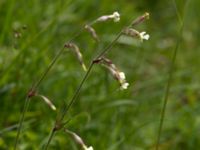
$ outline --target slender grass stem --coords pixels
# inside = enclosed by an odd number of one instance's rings
[[[116,37],[105,49],[98,55],[96,59],[100,58],[108,52],[114,45],[120,37],[122,35],[123,29],[118,33],[118,35]]]
[[[183,18],[182,20],[180,29],[178,37],[174,51],[172,57],[172,61],[170,67],[168,79],[165,92],[162,108],[161,113],[159,126],[157,139],[156,144],[155,150],[159,150],[159,146],[162,130],[164,122],[166,107],[167,109],[167,104],[170,90],[171,86],[171,84],[173,76],[175,64],[176,59],[180,43],[181,43],[183,30],[184,26],[184,19],[185,15],[184,15],[186,11],[186,7],[188,3],[189,0],[188,0],[185,5],[184,7],[184,11]],[[179,14],[178,11],[177,14]],[[178,17],[180,17],[179,15]],[[175,4],[176,6],[176,3]],[[176,10],[177,12],[177,9]]]
[[[52,129],[51,133],[50,134],[46,145],[44,149],[45,150],[47,150],[53,137],[55,134],[56,130]]]
[[[21,131],[25,116],[25,114],[27,111],[29,106],[30,100],[28,96],[27,96],[25,101],[22,113],[20,119],[19,123],[19,127],[17,129],[17,135],[15,139],[14,150],[18,149],[17,148],[18,142],[19,144],[19,139]]]
[[[15,0],[11,0],[9,3],[9,6],[7,10],[6,17],[5,15],[3,30],[1,32],[0,39],[0,43],[2,43],[5,37],[5,35],[7,31],[9,28],[9,23],[10,23],[13,16],[12,15],[14,8],[15,4]]]
[[[69,109],[73,104],[77,98],[79,94],[81,89],[89,75],[94,65],[94,63],[92,62],[87,71],[80,84],[74,94],[71,100],[68,105],[66,105],[63,111],[60,121],[62,122],[65,116]]]
[[[159,148],[159,144],[162,130],[164,120],[166,108],[168,100],[170,88],[171,87],[171,83],[173,75],[175,62],[176,58],[179,45],[180,41],[181,40],[179,40],[176,45],[176,47],[173,54],[172,62],[170,68],[169,75],[166,88],[164,99],[163,105],[162,107],[160,120],[159,127],[158,135],[156,145],[156,150],[160,149]]]

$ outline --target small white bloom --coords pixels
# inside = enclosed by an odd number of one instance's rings
[[[120,14],[118,12],[114,12],[112,16],[113,16],[114,22],[119,22],[120,20]]]
[[[125,80],[125,76],[124,72],[119,72],[120,81],[121,80]]]
[[[150,35],[148,34],[146,34],[146,32],[141,32],[140,34],[140,38],[142,42],[144,38],[144,40],[148,40],[150,37]]]
[[[105,15],[100,17],[95,21],[100,22],[106,21],[112,19],[115,21],[113,22],[119,22],[120,20],[120,14],[117,12],[115,12],[111,15]]]
[[[88,147],[84,146],[83,149],[86,150],[93,150],[93,147],[92,146]]]
[[[130,83],[125,82],[121,85],[120,89],[123,90],[128,88],[129,84]]]

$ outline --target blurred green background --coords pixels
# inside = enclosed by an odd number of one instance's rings
[[[95,56],[107,45],[111,42],[120,30],[134,19],[146,12],[150,12],[150,19],[135,28],[140,31],[145,31],[150,34],[150,40],[142,43],[138,40],[122,37],[107,55],[126,75],[131,87],[124,91],[119,91],[117,83],[105,69],[97,65],[92,71],[77,100],[65,119],[70,121],[66,127],[81,136],[87,145],[92,145],[95,150],[134,150],[155,149],[155,145],[158,134],[159,121],[173,52],[175,48],[180,31],[181,24],[184,18],[184,25],[181,42],[179,46],[169,97],[160,144],[160,150],[198,150],[200,146],[200,109],[199,104],[200,93],[199,89],[200,75],[200,53],[199,39],[200,33],[199,27],[200,17],[199,8],[200,0],[137,0],[75,0],[44,0],[0,0],[0,6],[0,149],[10,150],[14,145],[18,122],[24,105],[26,92],[31,88],[32,83],[38,80],[56,54],[62,47],[84,24],[96,19],[97,17],[117,11],[122,15],[119,23],[108,22],[97,24],[94,27],[100,38],[100,44],[96,43],[86,31],[74,40],[82,52],[87,67],[91,60]],[[65,51],[42,83],[37,92],[50,98],[59,110],[65,102],[69,102],[85,73],[71,53]],[[31,98],[30,105],[24,123],[19,145],[19,150],[41,149],[45,144],[57,114],[51,110],[40,98]],[[58,149],[62,150],[69,149],[75,150],[80,149],[68,134],[60,131],[54,136],[49,149]]]

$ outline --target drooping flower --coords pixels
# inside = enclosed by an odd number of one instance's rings
[[[93,150],[93,147],[91,146],[88,147],[84,142],[81,137],[74,132],[71,131],[67,129],[65,129],[65,132],[71,135],[75,142],[81,146],[83,150]]]
[[[50,101],[52,100],[49,100],[46,96],[42,95],[35,95],[41,97],[44,101],[51,109],[55,111],[56,109],[55,105]]]
[[[150,36],[148,33],[147,35],[145,31],[141,32],[138,31],[132,28],[126,28],[125,30],[124,28],[123,34],[124,34],[131,37],[135,38],[135,37],[139,38],[143,43],[143,40],[147,40],[151,37]]]
[[[111,60],[107,58],[103,57],[104,58],[101,58],[95,61],[95,63],[101,64],[108,69],[114,78],[115,79],[119,82],[120,86],[121,91],[122,90],[127,89],[127,88],[129,84],[130,83],[127,83],[125,75],[125,73],[120,71],[116,66],[117,65],[113,64]]]
[[[35,90],[31,89],[28,93],[28,97],[30,98],[35,97],[40,97],[52,110],[56,111],[56,107],[55,106],[50,99],[43,95],[38,94]]]
[[[95,41],[99,42],[99,38],[94,28],[93,27],[89,25],[85,25],[85,29],[90,33],[92,37]]]
[[[87,71],[86,65],[84,63],[82,53],[81,53],[79,48],[76,44],[72,43],[66,43],[65,46],[65,48],[68,48],[72,50],[76,56],[77,59],[81,65],[84,71]]]
[[[120,15],[117,11],[115,12],[114,13],[110,15],[105,15],[100,17],[95,21],[97,22],[101,22],[106,21],[112,19],[113,19],[114,22],[119,22],[120,20]]]

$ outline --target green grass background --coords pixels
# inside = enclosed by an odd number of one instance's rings
[[[133,150],[154,149],[157,137],[161,110],[171,62],[183,18],[185,18],[182,39],[178,51],[168,102],[161,139],[160,150],[197,150],[200,146],[200,112],[199,101],[200,95],[199,88],[200,78],[199,61],[200,51],[199,40],[200,32],[199,27],[200,15],[199,10],[200,0],[143,0],[139,1],[133,0],[75,0],[44,0],[0,0],[0,6],[0,149],[12,149],[16,135],[16,129],[25,100],[25,96],[33,82],[37,81],[48,65],[67,40],[71,38],[84,24],[93,20],[100,16],[117,11],[121,14],[121,21],[117,23],[109,22],[97,24],[94,26],[102,42],[98,44],[93,41],[87,32],[83,32],[75,41],[82,51],[86,65],[107,45],[113,40],[122,27],[126,26],[133,19],[147,11],[150,15],[150,19],[136,28],[140,31],[145,31],[151,35],[150,40],[141,43],[137,40],[122,37],[107,55],[121,70],[125,72],[130,86],[127,91],[118,91],[118,85],[103,67],[97,66],[93,69],[77,100],[65,120],[71,119],[66,127],[80,135],[87,145],[92,145],[95,150]],[[69,102],[85,73],[71,53],[65,51],[39,87],[38,92],[48,97],[60,109],[64,102]],[[47,139],[57,114],[51,110],[38,98],[33,98],[27,113],[20,138],[19,149],[42,149]],[[60,131],[55,134],[49,149],[80,149],[66,133]],[[20,38],[15,37],[20,33]]]

